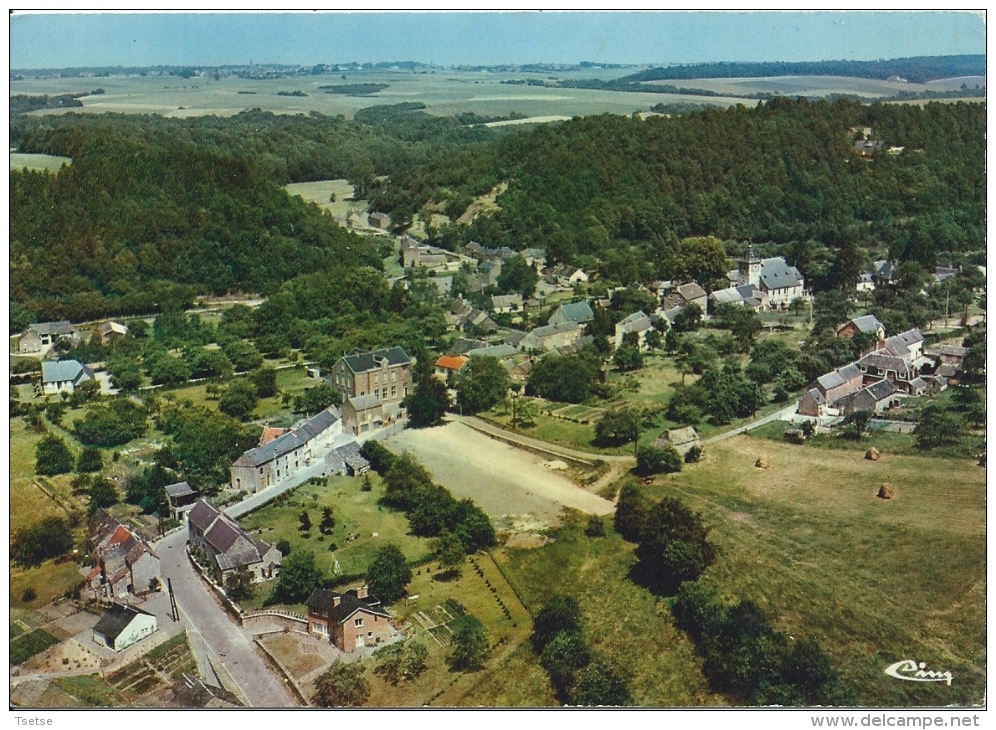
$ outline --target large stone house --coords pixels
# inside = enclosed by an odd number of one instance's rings
[[[683,456],[689,452],[692,448],[700,445],[700,439],[695,429],[691,426],[681,428],[666,430],[655,440],[654,445],[660,448],[673,447]]]
[[[189,512],[187,523],[190,548],[201,551],[211,567],[218,570],[223,580],[228,573],[246,567],[254,581],[266,580],[274,577],[282,559],[280,551],[265,541],[253,539],[233,520],[203,500],[199,500]]]
[[[838,400],[836,404],[840,414],[846,416],[858,411],[868,411],[874,414],[880,414],[897,403],[897,390],[889,380],[881,380],[863,388],[855,393]]]
[[[115,600],[125,599],[130,595],[140,596],[159,590],[162,584],[159,558],[148,544],[104,510],[98,510],[90,521],[88,537],[88,547],[93,566],[86,571],[84,589],[92,598]]]
[[[391,637],[390,617],[376,597],[368,595],[366,586],[358,589],[340,593],[325,589],[316,589],[307,600],[309,633],[327,639],[341,650],[346,652],[383,643]]]
[[[180,482],[168,485],[164,488],[169,506],[171,518],[175,520],[181,520],[185,519],[186,515],[192,508],[197,499],[197,492],[185,481]]]
[[[76,360],[63,360],[59,361],[42,361],[42,385],[43,393],[47,395],[65,392],[71,394],[81,383],[94,379],[94,373],[90,368]]]
[[[23,354],[32,354],[45,352],[55,345],[63,343],[73,346],[80,344],[82,336],[78,329],[67,321],[58,321],[32,324],[22,334],[18,342],[18,353]]]
[[[299,423],[295,429],[246,452],[233,463],[230,469],[231,478],[230,486],[237,491],[256,492],[286,480],[311,464],[312,459],[321,457],[332,445],[336,438],[342,434],[344,427],[342,413],[337,407],[331,406],[315,416]]]
[[[412,360],[402,348],[397,346],[374,351],[356,351],[340,359],[333,368],[329,381],[348,398],[372,394],[385,403],[398,403],[408,396],[411,385],[411,370]]]
[[[381,427],[385,420],[384,403],[371,393],[365,395],[347,398],[343,405],[343,426],[347,433],[358,435],[366,433]]]
[[[744,256],[740,261],[738,269],[728,272],[727,276],[732,286],[736,287],[748,284],[758,287],[765,295],[764,309],[772,311],[785,310],[794,301],[805,296],[805,279],[796,268],[787,264],[783,257],[776,257],[761,259],[755,254],[753,246],[749,245]]]
[[[155,615],[132,606],[128,606],[115,604],[106,612],[94,626],[92,630],[93,641],[115,651],[120,651],[153,634],[157,629],[157,619]]]
[[[519,342],[518,350],[528,352],[533,351],[548,352],[564,346],[572,345],[583,335],[583,328],[578,324],[571,322],[562,322],[536,328],[527,333]]]

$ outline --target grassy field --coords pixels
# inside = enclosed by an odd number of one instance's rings
[[[323,210],[327,210],[341,225],[345,225],[348,216],[351,211],[362,213],[367,212],[367,200],[353,200],[354,188],[346,179],[334,179],[330,180],[287,184],[285,188],[289,194],[299,196],[306,201],[315,203]],[[330,197],[334,194],[336,198],[336,202],[330,202]]]
[[[719,562],[706,574],[731,598],[751,597],[775,617],[779,627],[794,635],[817,636],[863,704],[898,705],[969,703],[982,701],[985,685],[985,473],[971,462],[910,457],[865,461],[860,453],[800,447],[739,437],[708,447],[704,461],[645,489],[653,496],[678,495],[693,509],[702,511],[720,550]],[[923,686],[888,679],[883,668],[909,655],[951,672],[959,679],[951,686]],[[886,501],[875,498],[878,487],[886,481],[897,489],[897,498]],[[768,470],[754,469],[754,460],[762,454],[773,465]]]
[[[284,538],[291,544],[292,552],[306,549],[315,552],[319,567],[328,572],[332,556],[328,546],[334,542],[339,548],[334,552],[346,574],[365,572],[377,549],[392,542],[398,545],[409,560],[420,559],[430,552],[427,540],[408,535],[408,521],[402,513],[383,508],[377,502],[383,492],[379,477],[372,473],[373,491],[361,492],[362,478],[340,477],[331,478],[326,485],[305,484],[292,491],[286,500],[277,500],[241,520],[242,526],[250,531],[261,529],[260,537],[272,544]],[[323,506],[332,506],[336,524],[331,536],[322,537],[318,529]],[[305,538],[300,531],[299,517],[302,511],[308,511],[312,526],[309,537]],[[352,541],[346,541],[349,534],[359,535]]]
[[[985,686],[985,483],[983,470],[964,462],[908,457],[867,462],[857,453],[799,447],[739,437],[708,447],[703,462],[640,488],[650,497],[676,496],[704,516],[720,559],[702,578],[715,583],[730,601],[751,597],[774,617],[777,627],[794,636],[817,637],[863,705],[969,704],[983,701]],[[505,550],[500,559],[533,612],[553,593],[566,592],[578,598],[591,644],[610,657],[628,657],[621,667],[639,704],[660,705],[721,703],[725,700],[710,693],[699,672],[698,661],[684,635],[671,627],[666,601],[656,601],[624,578],[632,561],[632,547],[614,535],[593,540],[577,532],[559,532],[554,542],[533,550]],[[882,673],[885,667],[908,656],[954,673],[952,687],[894,681]],[[883,481],[897,487],[897,498],[885,502],[874,496]],[[767,471],[752,467],[760,454],[773,464]],[[521,655],[525,666],[535,666],[535,659]]]
[[[970,87],[977,82],[977,77],[957,81],[954,85],[940,81],[923,84],[887,80],[832,76],[781,76],[753,78],[712,78],[679,80],[663,80],[648,83],[703,89],[730,96],[766,93],[812,96],[818,97],[833,94],[850,94],[870,98],[893,96],[901,92],[941,91],[960,88],[962,83],[968,83]],[[985,83],[983,78],[980,83]]]
[[[10,642],[9,662],[14,665],[22,664],[32,657],[59,643],[59,639],[43,629],[37,629],[21,636]]]
[[[16,170],[27,169],[54,172],[58,172],[64,164],[71,164],[73,159],[66,157],[43,154],[25,153],[12,153],[10,155],[10,170]]]
[[[92,675],[61,677],[54,680],[52,684],[75,701],[70,706],[93,707],[126,707],[132,705],[125,696],[102,679],[97,674]],[[46,704],[42,706],[52,706]]]

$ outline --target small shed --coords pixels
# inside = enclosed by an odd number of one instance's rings
[[[654,445],[663,448],[670,446],[674,448],[683,456],[692,448],[700,445],[700,439],[693,426],[682,427],[682,428],[666,430],[655,441]]]
[[[174,484],[166,485],[165,489],[170,508],[171,517],[175,520],[180,520],[185,518],[186,514],[193,506],[197,499],[197,493],[185,480]]]
[[[115,604],[101,618],[92,629],[94,642],[105,646],[116,651],[120,651],[153,634],[157,629],[157,620],[155,615],[134,607]]]

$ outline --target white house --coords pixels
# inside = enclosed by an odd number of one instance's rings
[[[94,373],[85,365],[75,360],[67,360],[63,361],[42,361],[42,385],[44,394],[57,394],[61,392],[73,393],[75,388],[83,382],[94,379]]]
[[[625,334],[630,333],[636,333],[638,337],[638,347],[643,350],[647,349],[646,344],[646,334],[653,329],[653,323],[650,317],[642,311],[638,311],[630,315],[615,325],[615,332],[614,343],[617,349],[622,346]]]
[[[157,620],[155,615],[131,606],[115,604],[101,618],[92,629],[94,643],[101,644],[115,651],[120,651],[153,634],[157,629]]]
[[[738,269],[728,272],[727,277],[732,286],[753,285],[765,293],[766,297],[764,308],[768,310],[785,310],[794,301],[805,296],[805,281],[798,269],[787,264],[783,257],[761,259],[755,254],[753,246],[749,245],[744,256],[740,261]]]

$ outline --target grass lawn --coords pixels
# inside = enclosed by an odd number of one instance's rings
[[[877,462],[865,461],[859,452],[796,446],[742,436],[707,447],[703,461],[644,489],[651,496],[675,495],[704,516],[721,557],[706,574],[731,600],[751,597],[775,618],[777,626],[793,635],[817,637],[862,704],[895,706],[965,704],[983,701],[985,686],[985,473],[970,461],[885,455]],[[892,680],[883,673],[885,667],[908,656],[951,672],[958,680],[950,686],[922,686]],[[888,502],[874,497],[883,481],[895,487],[898,495]],[[773,464],[769,470],[754,469],[753,462],[761,454]]]
[[[33,524],[48,516],[65,517],[65,512],[40,489],[34,485],[35,478],[35,448],[44,436],[26,428],[23,419],[10,419],[9,441],[10,449],[10,531]]]
[[[305,484],[289,493],[286,499],[278,499],[241,520],[241,525],[248,530],[263,530],[259,536],[272,544],[284,538],[291,544],[292,552],[307,549],[315,553],[319,567],[328,572],[332,556],[328,546],[334,542],[338,547],[334,554],[346,574],[365,572],[377,549],[392,542],[398,545],[408,560],[419,560],[430,552],[428,540],[408,535],[408,521],[401,512],[391,510],[376,504],[383,492],[379,477],[371,473],[373,491],[361,492],[362,478],[340,477],[330,478],[326,485]],[[331,536],[323,537],[318,530],[324,506],[332,506],[336,524]],[[302,511],[308,511],[312,526],[308,538],[301,534],[299,517]],[[349,534],[359,535],[352,541],[346,541]]]

